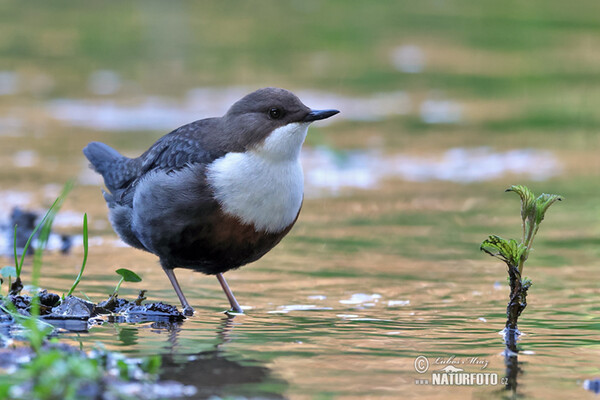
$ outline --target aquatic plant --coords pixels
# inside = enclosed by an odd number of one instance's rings
[[[88,229],[87,214],[84,214],[83,225],[83,240],[84,254],[81,268],[78,275],[75,280],[72,286],[66,296],[70,296],[73,292],[80,282],[87,262],[88,254]],[[65,297],[63,294],[63,298]]]
[[[25,256],[29,247],[39,230],[40,232],[34,254],[32,266],[31,284],[37,289],[41,273],[42,263],[42,254],[46,246],[54,219],[69,192],[71,191],[73,185],[70,181],[65,184],[61,193],[57,198],[41,220],[30,234],[21,254],[20,261],[17,256],[17,245],[16,236],[18,225],[14,226],[14,236],[13,249],[15,260],[15,268],[14,272],[16,277],[15,282],[9,285],[8,296],[3,299],[2,309],[25,328],[23,335],[28,341],[32,349],[36,354],[40,354],[40,350],[48,335],[52,333],[54,329],[51,325],[39,319],[40,313],[40,305],[39,290],[30,299],[29,316],[23,315],[18,312],[13,300],[21,291],[23,287],[21,279],[21,273]],[[12,269],[7,271],[9,274],[13,272]]]
[[[122,283],[125,282],[141,282],[142,278],[134,272],[128,269],[122,268],[119,269],[115,271],[119,276],[120,274],[121,278],[118,283],[112,295],[116,297],[120,288]]]
[[[542,194],[536,198],[533,192],[525,186],[519,185],[513,185],[505,191],[517,193],[521,200],[522,237],[520,241],[513,239],[504,239],[495,235],[491,235],[481,243],[480,250],[507,263],[510,287],[510,296],[507,308],[507,317],[506,328],[515,334],[506,335],[509,339],[507,345],[516,349],[515,341],[509,338],[518,336],[517,324],[518,318],[527,305],[526,299],[528,290],[533,283],[528,277],[522,278],[524,265],[529,256],[536,235],[549,207],[557,201],[561,201],[563,197],[553,194]]]
[[[143,392],[147,398],[159,398],[164,389],[152,389],[162,385],[157,380],[161,362],[160,356],[153,356],[140,359],[129,359],[118,353],[105,351],[99,343],[95,349],[87,353],[68,345],[61,345],[56,338],[48,339],[54,331],[53,326],[40,318],[41,301],[38,286],[42,265],[42,253],[46,246],[53,220],[72,185],[67,184],[60,195],[30,235],[19,260],[17,254],[17,244],[14,240],[15,267],[5,267],[0,270],[1,277],[9,279],[8,296],[2,297],[1,309],[24,328],[20,336],[23,345],[14,348],[5,355],[5,363],[11,364],[10,373],[0,374],[0,399],[94,399],[99,398],[130,399]],[[29,304],[29,316],[18,311],[13,302],[22,289],[21,272],[27,250],[39,231],[32,266],[32,285],[36,292],[32,297]],[[81,280],[87,260],[88,250],[88,233],[87,214],[83,216],[83,234],[84,256],[80,271],[66,297],[71,295]],[[141,281],[140,277],[131,271],[124,269],[116,270],[122,276],[112,296],[116,295],[123,281],[136,282]],[[195,388],[172,383],[168,388],[174,391],[174,397],[194,393]],[[15,283],[10,282],[10,277],[16,277]],[[154,395],[147,391],[160,393]]]
[[[13,247],[15,266],[15,281],[9,285],[9,294],[14,295],[18,295],[23,287],[21,279],[21,273],[25,257],[32,242],[39,230],[40,232],[34,254],[32,273],[32,284],[37,285],[42,262],[42,254],[48,240],[52,224],[54,219],[66,197],[73,187],[73,183],[70,181],[65,184],[60,194],[46,213],[42,219],[35,227],[31,234],[30,234],[22,251],[20,261],[18,257],[17,238],[17,232],[18,226],[14,225],[13,238],[14,238]]]

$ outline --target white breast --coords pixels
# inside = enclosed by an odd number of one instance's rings
[[[281,232],[294,221],[301,207],[303,196],[303,173],[299,158],[300,149],[307,133],[309,123],[292,123],[273,131],[261,146],[244,153],[230,153],[213,162],[208,168],[207,173],[208,181],[212,188],[225,213],[238,217],[243,223],[253,224],[256,230],[272,233]]]

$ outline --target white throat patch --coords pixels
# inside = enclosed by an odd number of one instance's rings
[[[303,196],[303,173],[299,158],[300,150],[306,136],[309,123],[291,123],[273,131],[261,145],[244,153],[230,153],[214,161],[207,169],[207,178],[224,212],[237,217],[245,224],[253,224],[256,230],[271,233],[281,232],[294,221],[301,207]]]

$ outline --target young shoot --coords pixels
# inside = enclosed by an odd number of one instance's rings
[[[505,239],[495,235],[491,235],[481,243],[480,249],[486,253],[501,260],[507,264],[511,292],[507,310],[507,320],[506,327],[513,332],[517,332],[517,319],[526,306],[527,292],[533,282],[528,278],[522,278],[524,264],[528,258],[536,235],[549,207],[556,202],[563,200],[560,196],[553,194],[542,194],[536,198],[532,191],[523,185],[514,185],[505,191],[517,193],[520,197],[521,202],[522,236],[520,241],[513,239]],[[516,351],[516,341],[508,341],[513,344],[511,350]]]
[[[61,193],[31,233],[23,249],[20,260],[17,255],[17,224],[14,228],[14,238],[13,247],[15,262],[15,267],[6,267],[0,270],[0,275],[9,277],[9,296],[17,296],[23,287],[21,280],[21,273],[25,257],[29,247],[38,231],[40,232],[33,259],[31,284],[34,288],[38,287],[42,264],[42,253],[46,246],[50,232],[52,224],[57,213],[68,193],[72,188],[72,182],[68,182],[64,187]],[[43,343],[48,335],[53,331],[53,327],[40,319],[40,307],[39,292],[32,295],[28,317],[19,313],[8,296],[1,306],[7,312],[25,328],[24,335],[27,339],[35,353],[39,354]],[[10,283],[10,276],[15,276],[15,282]]]
[[[114,297],[116,297],[120,288],[122,283],[125,282],[139,282],[142,280],[141,277],[134,272],[130,270],[123,268],[122,268],[115,271],[117,274],[121,276],[121,278],[116,287],[112,295]]]
[[[88,254],[88,227],[87,214],[84,214],[83,225],[83,240],[84,254],[81,268],[78,275],[69,291],[66,296],[71,296],[74,291],[80,282],[87,262]]]
[[[515,192],[520,196],[521,200],[522,236],[520,243],[513,239],[507,240],[493,234],[487,239],[482,242],[480,249],[490,255],[498,258],[505,262],[509,268],[517,268],[520,276],[523,271],[524,264],[527,259],[532,248],[533,242],[536,234],[548,208],[557,201],[561,201],[563,197],[553,194],[542,194],[536,198],[532,191],[526,187],[521,185],[513,185],[505,191],[508,192]]]
[[[41,257],[43,250],[47,243],[53,221],[64,200],[73,187],[73,183],[70,181],[65,184],[61,193],[48,210],[40,222],[36,226],[30,235],[22,251],[20,261],[17,254],[18,253],[17,244],[17,225],[15,225],[13,234],[14,240],[13,246],[15,263],[15,269],[16,277],[15,281],[10,288],[10,294],[17,295],[23,287],[21,281],[21,273],[25,257],[28,251],[29,247],[38,231],[41,229],[40,237],[39,237],[34,256],[32,275],[32,283],[35,287],[38,282],[42,262]]]

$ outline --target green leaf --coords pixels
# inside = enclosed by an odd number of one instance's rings
[[[1,269],[0,270],[0,276],[3,276],[1,277],[6,278],[10,276],[14,277],[18,276],[16,274],[16,267],[10,266],[6,266]]]
[[[522,256],[527,251],[527,247],[513,239],[507,240],[495,235],[490,235],[490,237],[482,242],[479,250],[483,251],[492,256],[503,260],[508,266],[517,267]]]
[[[18,276],[19,278],[21,269],[20,268],[17,252],[17,224],[15,224],[13,234],[13,248],[15,263],[15,269],[17,272],[17,278]]]
[[[540,224],[543,219],[548,208],[557,201],[562,201],[562,197],[558,195],[552,194],[547,194],[543,193],[535,200],[536,208],[535,206],[536,211],[535,218],[536,224]]]
[[[129,282],[138,282],[142,281],[142,278],[134,272],[130,270],[123,268],[114,271],[122,277],[124,281]]]
[[[84,272],[88,256],[88,232],[87,213],[84,213],[83,224],[83,240],[84,254],[81,268],[78,275],[75,280],[72,286],[67,294],[67,297],[71,295],[80,282],[82,278],[83,272]]]
[[[41,228],[40,233],[38,238],[38,242],[34,252],[31,283],[35,286],[38,285],[40,274],[41,276],[42,258],[43,251],[46,247],[49,238],[51,227],[56,216],[68,194],[72,189],[74,185],[72,181],[65,182],[65,184],[60,194],[33,232],[27,243],[33,238],[36,231]],[[26,249],[25,247],[22,254],[26,254]],[[22,258],[20,267],[21,269],[23,260]]]
[[[520,196],[521,200],[521,216],[524,222],[527,218],[532,218],[535,212],[536,201],[534,193],[530,189],[525,186],[521,185],[513,185],[505,191],[507,192],[515,192]]]

